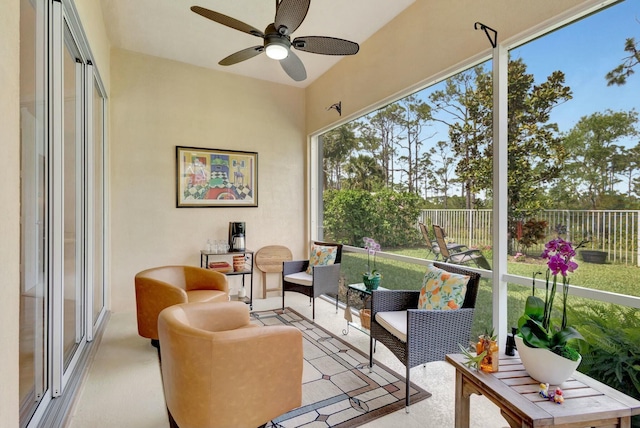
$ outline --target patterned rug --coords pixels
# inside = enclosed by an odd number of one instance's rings
[[[276,325],[293,325],[303,332],[303,348],[304,360],[302,406],[275,419],[266,425],[267,428],[320,427],[357,427],[367,422],[403,408],[405,400],[405,378],[376,362],[373,373],[369,373],[368,356],[291,309],[287,307],[284,312],[280,310],[252,312],[252,323],[265,326]],[[432,395],[412,383],[411,388],[411,404],[416,403]]]

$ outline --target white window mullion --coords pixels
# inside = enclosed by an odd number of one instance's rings
[[[320,202],[322,199],[322,183],[320,179],[320,175],[322,170],[321,165],[323,155],[320,141],[321,137],[317,136],[312,136],[310,144],[310,156],[309,163],[311,166],[309,169],[310,192],[308,200],[309,200],[310,224],[310,238],[313,240],[318,240],[323,238],[322,228],[322,218],[323,214]]]
[[[96,233],[98,233],[95,229],[95,185],[96,181],[95,176],[95,170],[92,166],[95,160],[94,115],[93,85],[94,77],[94,66],[89,62],[85,68],[85,97],[84,101],[86,106],[86,159],[85,163],[86,179],[86,251],[86,273],[84,277],[86,286],[86,307],[85,328],[87,341],[93,341],[94,284],[93,283],[95,278],[94,269],[95,253],[94,238]]]
[[[76,173],[75,182],[76,204],[75,227],[76,235],[75,258],[76,262],[75,313],[75,343],[79,344],[83,336],[83,312],[85,308],[83,299],[84,295],[83,291],[86,287],[85,250],[86,240],[85,242],[86,229],[84,228],[86,211],[85,208],[84,176],[86,162],[84,154],[85,152],[84,147],[86,140],[84,132],[85,127],[84,124],[85,119],[84,114],[85,89],[83,64],[80,59],[76,59],[75,71],[76,81],[75,79],[76,87],[75,92],[77,99],[75,106],[75,149],[76,153],[75,158],[76,162],[75,169]]]
[[[50,76],[51,94],[51,103],[50,176],[51,180],[49,192],[51,204],[50,217],[50,271],[51,285],[50,315],[51,374],[52,396],[56,397],[62,395],[63,383],[63,328],[64,280],[64,196],[63,192],[64,186],[63,164],[64,152],[63,122],[64,106],[63,92],[64,84],[63,61],[64,48],[62,6],[60,2],[52,1],[51,40],[51,72]]]
[[[508,217],[508,126],[508,51],[505,46],[498,44],[493,50],[493,190],[494,199],[493,220],[493,327],[497,333],[500,344],[504,344],[509,330],[507,319],[507,283],[503,277],[507,272],[507,227],[498,227],[498,225],[507,225]]]

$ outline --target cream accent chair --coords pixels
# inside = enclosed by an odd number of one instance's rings
[[[197,302],[223,302],[229,300],[229,292],[227,279],[225,275],[218,272],[191,266],[164,266],[145,270],[135,275],[135,284],[138,332],[143,337],[151,339],[153,345],[157,347],[158,343],[158,336],[157,323],[159,313],[165,308],[175,304]]]
[[[257,326],[250,324],[249,309],[245,303],[233,301],[219,304],[205,303],[182,304],[169,307],[161,312],[158,322],[162,378],[171,427],[190,428],[256,428],[293,409],[301,406],[303,358],[302,335],[299,329],[291,326]]]

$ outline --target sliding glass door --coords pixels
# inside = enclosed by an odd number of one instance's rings
[[[64,39],[63,71],[64,75],[63,96],[63,213],[64,259],[63,278],[63,314],[64,368],[68,366],[78,346],[84,337],[83,308],[84,285],[83,276],[83,240],[84,236],[83,195],[83,160],[84,156],[83,143],[83,69],[80,54],[69,28],[65,26]]]
[[[21,170],[21,221],[20,382],[21,426],[57,425],[55,406],[67,400],[51,400],[69,393],[83,369],[84,355],[100,324],[106,309],[105,252],[106,219],[105,214],[105,93],[97,71],[89,57],[90,51],[71,0],[21,0],[21,104],[20,108],[22,143]]]
[[[20,330],[19,353],[20,357],[19,386],[19,396],[21,407],[21,419],[29,417],[42,400],[48,387],[46,345],[47,341],[48,287],[47,262],[48,168],[49,158],[45,135],[47,125],[45,83],[45,4],[22,0],[20,17],[21,39],[21,79],[20,83],[21,99],[20,109],[21,131],[21,237]]]

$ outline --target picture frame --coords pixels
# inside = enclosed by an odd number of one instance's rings
[[[232,150],[176,146],[176,192],[178,208],[193,207],[258,207],[258,153]]]

